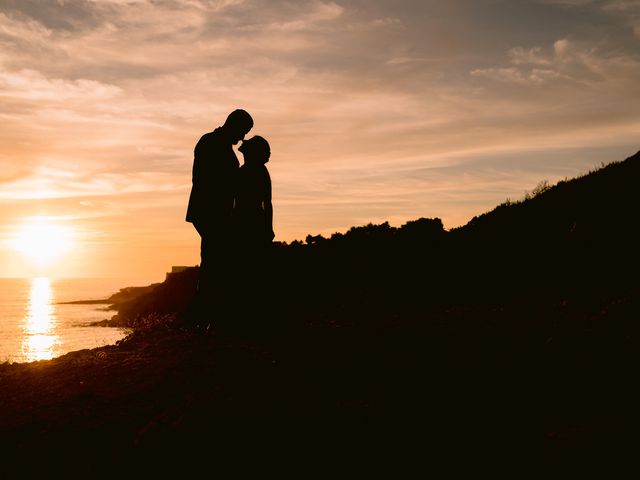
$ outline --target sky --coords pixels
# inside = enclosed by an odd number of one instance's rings
[[[0,0],[0,278],[42,274],[78,277],[126,277],[158,282],[173,265],[196,265],[199,261],[199,236],[184,219],[191,183],[193,149],[200,136],[220,126],[235,107],[248,110],[256,122],[249,135],[261,135],[270,142],[276,240],[289,242],[312,235],[347,231],[351,226],[388,221],[393,227],[421,217],[439,217],[449,230],[509,199],[518,199],[542,181],[554,182],[582,174],[604,163],[621,160],[640,150],[640,0],[294,0]],[[17,244],[30,237],[57,247],[57,261],[40,262]]]

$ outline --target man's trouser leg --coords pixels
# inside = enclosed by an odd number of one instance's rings
[[[198,298],[202,320],[200,321],[206,326],[217,328],[222,327],[229,322],[232,315],[232,296],[233,290],[231,270],[233,255],[227,240],[217,235],[204,233],[201,245],[201,262],[198,286]]]

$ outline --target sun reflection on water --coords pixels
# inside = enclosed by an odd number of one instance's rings
[[[55,356],[55,348],[59,341],[58,336],[54,334],[57,321],[54,306],[52,300],[53,296],[50,279],[45,277],[37,277],[32,280],[29,303],[26,311],[22,349],[25,361],[30,362],[30,361],[51,359]]]

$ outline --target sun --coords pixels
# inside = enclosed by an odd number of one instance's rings
[[[16,230],[15,234],[12,240],[12,245],[14,249],[26,257],[28,260],[41,267],[48,266],[60,259],[70,250],[73,244],[73,235],[71,229],[58,223],[55,218],[49,217],[32,217]]]

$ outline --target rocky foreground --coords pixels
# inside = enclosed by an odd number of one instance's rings
[[[407,466],[439,452],[514,447],[568,453],[611,444],[623,449],[635,432],[631,419],[637,410],[634,368],[637,351],[637,329],[630,320],[639,309],[640,291],[620,298],[596,299],[590,307],[565,303],[541,306],[519,304],[463,306],[429,314],[429,319],[387,319],[365,327],[337,322],[303,323],[273,330],[197,333],[181,328],[171,316],[157,317],[116,345],[70,353],[54,360],[0,365],[0,450],[7,461],[46,455],[55,462],[72,460],[77,469],[88,474],[137,467],[146,471],[186,465],[177,458],[195,458],[197,462],[224,462],[232,455],[283,454],[325,463],[341,458],[371,466],[377,455],[401,454]],[[49,468],[47,463],[18,460],[22,468]]]

